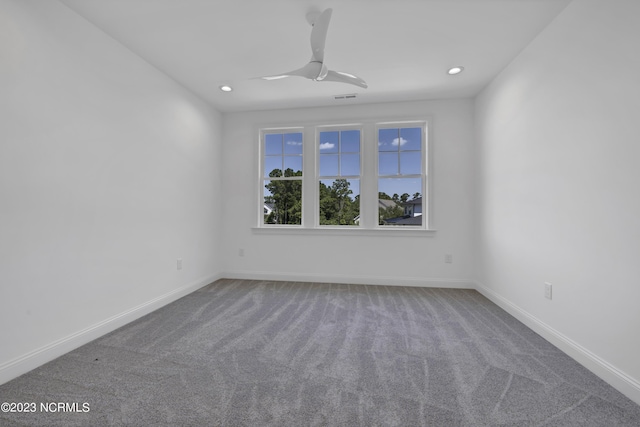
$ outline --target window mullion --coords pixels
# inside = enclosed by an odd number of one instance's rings
[[[317,222],[317,187],[318,174],[316,162],[318,156],[316,146],[316,133],[314,127],[305,127],[303,131],[303,190],[302,201],[303,207],[302,211],[303,215],[302,222],[302,227],[313,227]]]
[[[284,134],[282,134],[281,141],[281,167],[282,175],[284,178],[285,174],[285,149],[284,138]]]
[[[376,127],[375,123],[368,123],[364,126],[361,138],[361,219],[363,228],[373,229],[377,224],[378,216],[378,203],[377,184],[378,164],[376,144],[377,144]]]
[[[397,175],[398,177],[402,175],[401,172],[401,158],[400,154],[401,150],[401,131],[399,127],[397,137],[398,142],[397,149]]]

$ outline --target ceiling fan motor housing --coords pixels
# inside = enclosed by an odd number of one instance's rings
[[[320,63],[321,67],[320,68],[319,73],[316,78],[313,79],[316,81],[321,81],[326,77],[328,73],[328,69],[324,63]]]

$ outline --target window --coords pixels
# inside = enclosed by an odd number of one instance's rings
[[[360,163],[361,129],[335,129],[329,130],[323,129],[318,132],[317,142],[318,146],[318,176],[319,180],[318,195],[319,225],[348,226],[358,226],[360,210]]]
[[[263,224],[275,224],[298,225],[302,223],[303,144],[303,133],[299,131],[262,131],[261,135],[263,152],[262,159],[262,176]]]
[[[425,130],[424,126],[409,124],[405,128],[392,125],[379,126],[377,132],[377,140],[378,154],[377,158],[378,170],[379,225],[383,227],[396,226],[422,227],[424,206],[422,195],[425,187],[425,168],[424,143]]]
[[[354,124],[318,124],[264,129],[260,130],[260,171],[259,228],[285,230],[307,230],[324,233],[361,233],[365,230],[388,230],[384,233],[403,234],[410,230],[429,230],[429,199],[427,121],[398,122],[365,122]]]

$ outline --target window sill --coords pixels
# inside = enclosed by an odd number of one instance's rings
[[[252,227],[253,234],[278,235],[311,235],[362,236],[382,236],[423,237],[433,237],[437,230],[433,229],[412,228],[414,229],[395,227],[369,229],[357,227],[318,227],[308,228],[297,226],[271,226],[267,227]]]

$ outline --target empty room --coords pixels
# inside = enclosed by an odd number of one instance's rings
[[[0,0],[0,426],[640,426],[640,142],[636,126],[640,112],[640,2],[635,0],[242,0]]]

